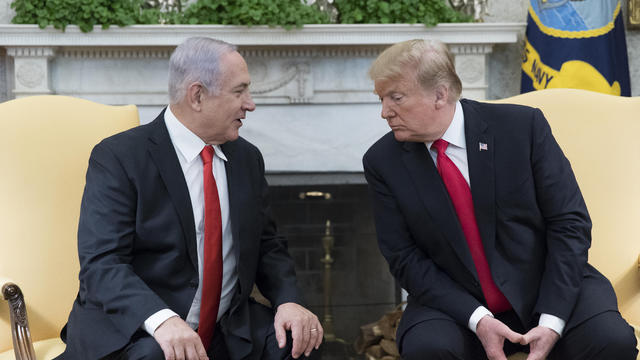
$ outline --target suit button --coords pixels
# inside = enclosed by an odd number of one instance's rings
[[[480,283],[476,280],[474,280],[473,285],[476,287],[480,287]]]
[[[193,280],[189,282],[189,287],[193,288],[197,288],[198,286],[198,282],[197,280]]]

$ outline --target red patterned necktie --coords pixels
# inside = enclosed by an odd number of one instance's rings
[[[432,144],[432,148],[435,148],[437,152],[437,168],[448,192],[456,212],[464,234],[478,274],[480,284],[489,309],[494,313],[499,313],[511,309],[511,305],[493,281],[483,246],[476,220],[470,188],[465,179],[457,167],[445,153],[446,149],[449,144],[445,140],[439,139]]]
[[[204,197],[204,232],[203,277],[198,333],[205,348],[208,349],[214,334],[221,294],[223,265],[222,252],[222,227],[220,203],[215,179],[212,170],[212,162],[214,154],[213,146],[206,145],[200,153],[203,163]]]

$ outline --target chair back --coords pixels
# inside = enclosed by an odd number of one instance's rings
[[[101,139],[139,124],[138,112],[135,106],[109,106],[71,97],[46,95],[13,100],[0,104],[0,233],[0,286],[9,280],[20,286],[25,297],[32,339],[36,341],[56,337],[65,323],[78,290],[77,230],[81,200],[90,151]],[[8,306],[0,306],[0,352],[13,348],[12,342]]]
[[[575,89],[550,89],[527,93],[494,102],[521,104],[540,108],[550,123],[553,134],[572,166],[592,219],[592,244],[589,254],[589,262],[611,280],[617,294],[619,307],[624,318],[632,324],[640,325],[640,274],[639,270],[640,234],[640,97],[622,97]]]

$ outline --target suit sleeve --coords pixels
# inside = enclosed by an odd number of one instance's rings
[[[467,327],[469,319],[474,310],[482,304],[465,289],[457,283],[448,275],[430,258],[428,254],[417,246],[416,241],[397,202],[396,195],[392,193],[387,183],[386,178],[377,172],[373,161],[366,154],[363,160],[365,176],[369,185],[373,202],[375,222],[379,245],[382,254],[387,260],[391,273],[412,298],[418,301],[421,305],[438,310],[450,316],[463,326]],[[402,176],[397,174],[390,175],[386,176]]]
[[[136,191],[120,162],[108,146],[103,142],[95,147],[92,152],[86,177],[86,184],[82,200],[78,234],[78,249],[80,261],[80,299],[85,303],[85,307],[101,310],[110,317],[116,327],[126,336],[130,336],[143,324],[144,320],[157,311],[168,307],[134,272],[131,265],[135,238],[136,208]]]
[[[548,313],[567,321],[576,303],[588,258],[588,251],[591,241],[591,222],[587,209],[570,164],[552,135],[549,125],[541,111],[536,108],[532,125],[533,136],[531,158],[537,201],[545,222],[547,255],[535,309],[535,313]]]
[[[278,234],[269,203],[268,186],[264,174],[264,162],[261,153],[256,149],[259,172],[260,210],[260,218],[263,222],[260,241],[259,260],[256,277],[256,284],[263,295],[270,300],[274,308],[284,303],[291,302],[302,304],[302,298],[296,283],[295,265],[288,252],[285,239]]]

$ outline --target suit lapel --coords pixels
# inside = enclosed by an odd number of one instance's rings
[[[407,151],[403,154],[403,161],[410,175],[414,182],[420,198],[423,204],[433,219],[434,223],[439,224],[438,228],[441,229],[441,237],[447,240],[461,261],[473,275],[477,278],[475,266],[456,214],[446,189],[424,143],[405,143],[403,148]]]
[[[492,257],[495,253],[495,230],[496,226],[495,201],[495,187],[494,138],[490,133],[487,125],[477,108],[480,104],[464,100],[462,102],[465,120],[465,132],[467,149],[468,165],[472,196],[476,218],[488,262],[492,263]]]
[[[240,255],[241,253],[240,248],[243,245],[239,236],[239,231],[241,216],[238,201],[238,196],[242,190],[240,187],[242,182],[238,180],[239,174],[242,168],[233,165],[237,165],[237,161],[234,161],[236,156],[235,149],[235,142],[228,142],[221,145],[221,147],[227,159],[225,162],[225,168],[226,172],[229,197],[230,217],[231,221],[232,235],[235,244],[234,249],[237,261],[237,265],[241,263]],[[241,275],[242,266],[238,266],[238,274]]]
[[[174,205],[181,223],[190,259],[195,269],[198,270],[198,261],[196,245],[195,223],[193,216],[193,210],[184,176],[164,121],[164,110],[151,124],[152,129],[148,141],[150,155],[155,164],[166,187],[172,202]]]

